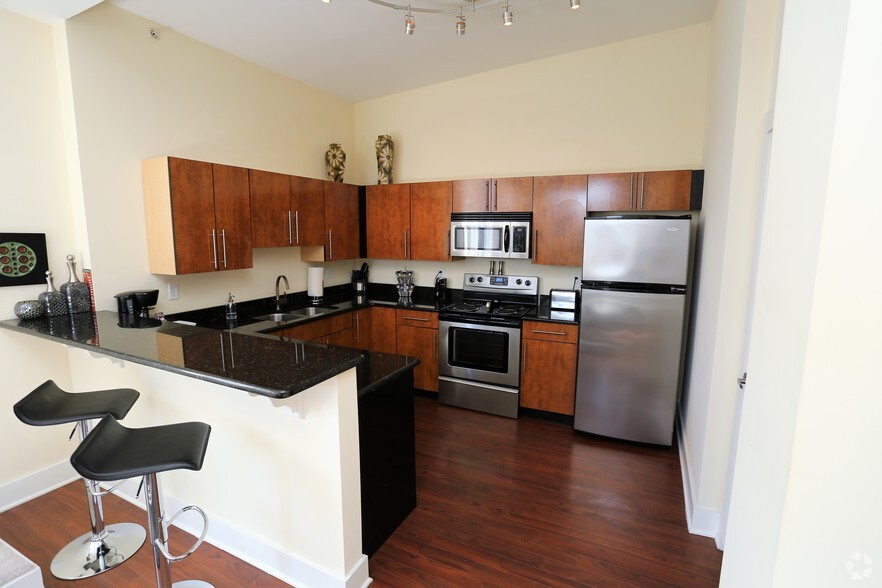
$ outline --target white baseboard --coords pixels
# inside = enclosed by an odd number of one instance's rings
[[[69,461],[65,460],[54,465],[19,479],[0,486],[0,513],[5,511],[65,485],[79,478],[78,474],[74,470]]]
[[[683,431],[682,421],[678,419],[676,428],[678,436],[678,448],[680,459],[687,524],[688,532],[698,535],[713,538],[719,549],[720,514],[718,510],[695,506],[691,474]]]
[[[328,571],[268,544],[263,543],[261,539],[251,536],[247,530],[236,527],[208,513],[210,524],[205,541],[289,584],[304,588],[365,588],[373,582],[369,575],[368,558],[364,553],[344,577],[339,577]],[[19,505],[31,499],[49,492],[79,478],[69,462],[65,461],[0,487],[0,512]],[[126,481],[114,494],[144,510],[143,498],[135,498],[140,479]],[[201,519],[188,513],[175,521],[175,526],[196,537],[201,531]],[[186,505],[181,501],[171,496],[163,496],[163,505],[166,513],[171,514]],[[135,522],[146,526],[146,520]]]

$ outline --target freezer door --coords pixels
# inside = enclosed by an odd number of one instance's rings
[[[585,220],[585,232],[583,248],[583,280],[589,281],[687,285],[690,244],[691,218],[639,218],[635,217],[613,218],[591,217]]]
[[[574,426],[578,430],[621,439],[664,445],[671,445],[680,374],[685,295],[679,294],[605,291],[586,289],[582,291],[580,340]]]

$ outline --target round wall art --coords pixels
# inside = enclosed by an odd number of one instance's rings
[[[47,269],[45,234],[13,233],[0,233],[0,287],[5,286],[29,285],[42,283]]]

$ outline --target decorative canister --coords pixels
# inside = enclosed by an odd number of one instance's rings
[[[61,285],[60,291],[65,297],[67,302],[68,310],[71,314],[91,311],[91,300],[89,290],[87,285],[79,280],[76,271],[74,256],[70,254],[66,256],[69,273],[69,281]]]
[[[393,167],[394,143],[390,135],[379,135],[375,144],[377,160],[378,174],[378,185],[393,183]]]
[[[330,181],[342,183],[345,168],[346,154],[342,149],[340,144],[335,143],[331,143],[328,150],[325,155],[326,168]]]
[[[21,319],[34,319],[42,317],[44,314],[44,309],[42,304],[37,300],[25,300],[17,302],[14,306],[14,312],[17,317]]]
[[[51,270],[46,272],[47,290],[39,295],[38,299],[43,306],[44,310],[46,316],[51,317],[65,315],[69,312],[65,295],[55,289]]]

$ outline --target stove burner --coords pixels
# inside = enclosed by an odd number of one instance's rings
[[[463,311],[468,312],[475,312],[485,305],[478,303],[462,302],[462,303],[455,304],[449,307],[449,310]]]
[[[521,313],[524,311],[525,307],[521,305],[504,305],[495,308],[492,310],[492,314],[503,315],[516,315]]]

